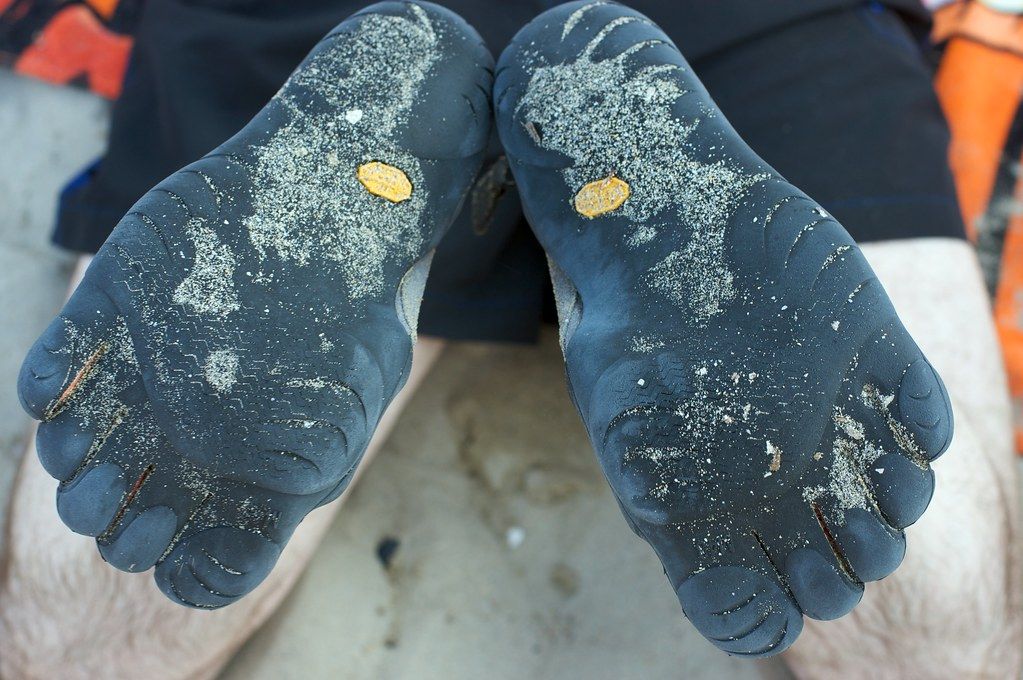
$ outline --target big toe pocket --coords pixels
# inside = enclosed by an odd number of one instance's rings
[[[171,599],[185,605],[197,608],[214,609],[230,604],[251,591],[263,581],[270,572],[280,555],[280,547],[259,535],[231,527],[222,527],[208,529],[185,538],[155,570],[155,578],[160,589]]]
[[[50,325],[32,347],[23,362],[18,381],[18,394],[23,408],[34,418],[38,420],[45,419],[73,378],[72,355],[72,345],[68,335],[68,326],[63,318],[57,318]]]
[[[789,597],[776,583],[764,576],[740,567],[722,566],[710,568],[692,575],[679,586],[677,593],[687,617],[713,645],[730,654],[755,657],[768,656],[781,652],[795,641],[802,629],[802,615]]]

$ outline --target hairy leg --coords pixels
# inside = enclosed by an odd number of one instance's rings
[[[888,292],[901,318],[943,377],[951,395],[957,427],[951,454],[934,464],[938,482],[929,512],[906,532],[909,546],[903,568],[867,591],[859,607],[844,619],[823,625],[809,621],[802,639],[784,657],[799,678],[865,677],[968,678],[1007,678],[1020,676],[1021,624],[1018,548],[1018,488],[1004,375],[987,297],[971,246],[965,242],[939,238],[867,244],[861,248]]]
[[[148,575],[123,573],[109,568],[100,558],[91,539],[67,532],[57,516],[52,503],[53,481],[39,465],[34,450],[29,447],[15,482],[6,541],[9,548],[6,564],[0,566],[0,677],[25,679],[44,678],[213,678],[241,644],[265,621],[281,602],[304,569],[351,487],[340,500],[313,511],[295,532],[276,569],[258,589],[232,607],[212,612],[192,610],[177,606],[152,587]],[[415,349],[410,379],[386,411],[365,454],[367,463],[377,452],[405,406],[442,351],[444,341],[420,337]],[[366,468],[363,463],[353,480]],[[77,269],[80,277],[86,262]]]

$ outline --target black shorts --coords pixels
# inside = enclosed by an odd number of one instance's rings
[[[926,47],[926,12],[913,0],[893,0],[886,4],[848,0],[632,0],[629,4],[651,17],[672,37],[733,125],[759,155],[833,214],[859,242],[932,236],[965,237],[947,161],[948,131],[931,84],[932,70]],[[175,170],[195,160],[234,134],[264,105],[316,41],[335,24],[367,3],[359,0],[150,0],[145,6],[123,92],[114,109],[107,153],[103,159],[67,187],[62,198],[54,239],[58,246],[94,253],[120,218],[144,192]],[[435,257],[421,312],[420,333],[453,339],[531,341],[551,307],[545,260],[524,219],[495,140],[480,180]],[[555,2],[540,0],[439,0],[473,23],[496,56],[523,24]]]

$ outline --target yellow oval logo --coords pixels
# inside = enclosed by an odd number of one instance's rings
[[[378,161],[374,161],[363,164],[358,168],[357,177],[361,184],[372,194],[386,199],[394,203],[399,203],[410,198],[412,191],[412,185],[405,173],[398,168]]]
[[[630,188],[628,183],[612,175],[606,178],[591,182],[582,187],[576,195],[574,201],[576,211],[587,218],[594,218],[617,209],[630,197]]]

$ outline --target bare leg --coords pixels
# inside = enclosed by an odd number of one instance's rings
[[[969,244],[940,238],[863,245],[864,251],[906,325],[946,382],[955,413],[956,433],[952,448],[935,466],[937,481],[934,499],[922,519],[907,531],[908,549],[904,565],[891,576],[867,589],[861,605],[844,619],[824,623],[808,621],[804,636],[784,657],[799,678],[951,678],[1020,678],[1021,626],[1018,549],[1018,491],[1005,378],[985,290]]]
[[[33,446],[29,446],[14,485],[7,540],[8,562],[0,567],[0,677],[24,680],[39,678],[212,678],[243,642],[275,610],[304,569],[341,504],[387,436],[404,407],[442,351],[443,340],[419,338],[409,381],[384,414],[351,486],[340,499],[311,513],[296,531],[275,570],[257,590],[233,606],[213,612],[186,609],[167,600],[151,583],[151,573],[127,574],[104,565],[91,539],[68,532],[58,518],[53,505],[53,481],[37,462]],[[73,286],[88,262],[80,265]]]

